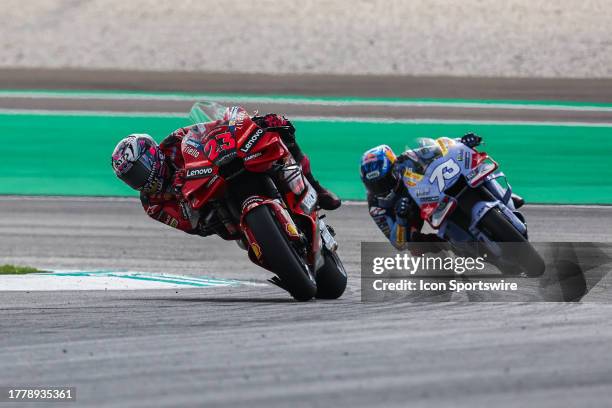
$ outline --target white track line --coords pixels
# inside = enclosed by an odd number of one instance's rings
[[[469,125],[473,124],[486,125],[501,125],[524,126],[553,126],[576,127],[612,127],[612,122],[587,122],[573,121],[569,122],[549,121],[528,121],[506,120],[488,120],[466,119],[464,120],[425,118],[402,119],[386,117],[372,117],[366,118],[362,117],[314,116],[296,116],[291,119],[298,121],[314,121],[318,122],[322,121],[339,122],[376,123],[405,124],[430,124]]]
[[[173,274],[126,271],[55,271],[48,273],[36,273],[20,275],[0,275],[0,291],[38,291],[99,290],[140,290],[163,289],[198,289],[221,287],[227,287],[243,285],[254,286],[267,286],[267,284],[226,279],[218,279],[202,277],[185,276]]]
[[[338,98],[330,99],[306,98],[296,98],[280,96],[276,97],[258,96],[201,94],[188,95],[170,94],[166,95],[156,94],[100,93],[77,92],[73,93],[0,91],[0,98],[43,99],[119,100],[128,100],[143,101],[147,100],[160,101],[195,101],[199,100],[222,101],[231,101],[247,103],[277,104],[319,106],[365,106],[410,107],[436,107],[466,109],[488,109],[521,110],[566,111],[612,112],[612,106],[580,105],[571,105],[536,103],[475,102],[449,101],[389,100]]]
[[[607,128],[612,127],[612,122],[586,122],[574,121],[570,122],[548,121],[527,121],[505,120],[461,120],[445,119],[423,118],[403,119],[387,117],[350,117],[328,116],[293,116],[291,120],[298,121],[321,122],[340,122],[386,124],[423,124],[472,125],[531,126],[576,127],[592,127]],[[0,114],[15,115],[58,116],[92,116],[107,117],[111,116],[122,117],[156,117],[181,118],[188,119],[187,113],[167,112],[124,112],[102,111],[70,110],[35,110],[13,109],[0,109]]]
[[[97,116],[106,117],[110,116],[125,117],[167,117],[188,119],[189,115],[188,112],[181,113],[179,112],[127,112],[123,111],[77,110],[67,110],[35,109],[8,109],[0,108],[0,114],[15,115],[57,116]]]

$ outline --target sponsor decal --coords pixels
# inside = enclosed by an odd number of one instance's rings
[[[262,254],[261,249],[257,243],[252,243],[251,246],[251,248],[257,259],[260,259]]]
[[[440,146],[442,153],[443,156],[447,154],[448,153],[448,149],[446,145],[442,139],[439,139],[436,141],[439,146]]]
[[[237,152],[235,151],[231,151],[229,152],[224,152],[224,153],[220,155],[220,157],[215,160],[215,165],[216,163],[219,167],[220,166],[229,162],[235,158],[236,156],[237,158]]]
[[[424,197],[420,198],[421,202],[426,203],[432,202],[436,202],[439,200],[439,196],[426,196],[428,197]]]
[[[213,167],[207,166],[208,167],[203,167],[188,169],[186,173],[186,179],[191,180],[189,179],[193,179],[204,178],[210,176],[213,174]]]
[[[404,177],[410,178],[415,180],[419,181],[423,179],[423,175],[420,174],[413,171],[411,170],[413,169],[405,169],[404,173]]]
[[[252,154],[246,157],[245,157],[244,161],[248,161],[259,157],[263,155],[262,154],[261,152],[257,152],[257,153]]]
[[[256,144],[264,133],[263,129],[259,129],[249,137],[247,141],[240,149],[243,153],[249,153],[250,151]]]
[[[417,189],[416,192],[416,197],[418,197],[418,198],[430,195],[431,191],[430,190],[432,189],[428,188],[423,188],[425,189]]]
[[[184,219],[189,219],[189,213],[187,208],[188,204],[185,200],[181,200],[179,203],[179,207],[181,211],[182,215]]]
[[[289,223],[286,225],[286,229],[288,233],[290,236],[299,237],[299,233],[295,225],[291,223]]]
[[[236,128],[240,129],[243,125],[245,120],[248,116],[242,107],[237,106],[229,108],[229,116],[227,120],[228,125],[228,129],[233,136],[235,133]],[[224,117],[228,115],[227,112]]]
[[[148,207],[146,211],[149,216],[153,215],[160,211],[161,209],[161,205],[152,205]]]
[[[219,177],[220,176],[216,175],[213,177],[207,182],[206,187],[209,187],[213,185],[219,178]]]
[[[380,172],[377,170],[373,170],[375,171],[368,172],[366,175],[366,179],[371,180],[379,177],[380,176]]]
[[[186,140],[186,144],[197,149],[201,149],[202,147],[201,143],[196,140],[190,138]]]
[[[179,224],[178,220],[175,218],[167,214],[165,214],[165,219],[164,217],[163,223],[164,223],[174,228],[177,228]]]
[[[255,203],[261,202],[264,201],[263,199],[257,196],[252,196],[248,198],[243,202],[242,209],[243,212],[250,206]]]
[[[200,154],[200,153],[197,149],[190,146],[186,146],[185,148],[185,152],[195,158],[198,158]]]
[[[316,193],[312,187],[309,187],[308,191],[304,198],[302,202],[302,208],[303,208],[305,212],[310,213],[315,205],[318,197]]]

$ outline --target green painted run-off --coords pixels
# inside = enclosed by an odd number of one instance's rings
[[[611,128],[569,126],[428,124],[309,121],[296,121],[298,140],[311,159],[315,175],[327,186],[346,199],[364,199],[364,191],[359,180],[358,164],[362,152],[373,145],[385,143],[398,151],[415,144],[415,138],[444,136],[457,137],[468,131],[475,131],[484,137],[486,144],[481,150],[487,151],[500,165],[514,189],[531,203],[593,203],[612,204],[612,168],[609,163],[612,150]],[[116,179],[110,167],[110,155],[117,141],[131,133],[149,133],[159,140],[176,128],[187,124],[187,118],[164,117],[61,115],[0,114],[0,133],[3,156],[0,162],[0,194],[124,196],[136,196],[136,193]]]

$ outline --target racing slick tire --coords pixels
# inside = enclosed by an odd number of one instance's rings
[[[317,271],[316,277],[317,289],[316,298],[321,299],[337,299],[344,293],[347,283],[347,274],[342,262],[336,252],[330,252],[327,248],[323,248],[323,254],[325,262],[323,266]]]
[[[522,245],[512,246],[508,246],[504,248],[503,258],[516,262],[523,267],[527,276],[532,277],[541,276],[545,270],[545,262],[539,254],[527,240],[507,219],[498,208],[491,208],[484,216],[481,220],[479,226],[488,235],[490,239],[496,242],[507,243],[522,243]],[[510,272],[513,268],[509,266],[502,269],[509,269],[501,272]]]
[[[245,220],[260,247],[264,261],[273,272],[279,277],[283,287],[298,301],[307,301],[313,298],[317,291],[317,285],[308,267],[290,243],[268,206],[262,205],[247,213]]]

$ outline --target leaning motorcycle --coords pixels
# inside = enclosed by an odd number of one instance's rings
[[[529,242],[526,222],[524,216],[516,209],[512,200],[512,191],[502,172],[498,171],[498,163],[485,152],[479,152],[453,139],[443,137],[436,139],[422,139],[420,148],[414,150],[416,166],[403,169],[402,180],[410,195],[418,205],[421,218],[437,231],[438,236],[448,241],[455,252],[473,255],[487,254],[490,262],[494,264],[505,274],[524,274],[528,276],[539,276],[544,272],[545,264],[542,258]]]
[[[345,269],[336,251],[337,247],[334,230],[324,222],[317,206],[317,193],[304,176],[301,167],[295,161],[282,141],[280,132],[287,131],[288,127],[260,128],[241,107],[228,108],[213,102],[199,102],[193,106],[190,116],[199,132],[192,132],[201,136],[184,138],[181,146],[185,164],[185,182],[181,189],[192,211],[198,212],[210,223],[221,224],[223,238],[236,241],[246,250],[251,261],[275,274],[270,281],[290,293],[296,300],[307,301],[314,297],[332,299],[340,297],[346,288],[347,278]]]

